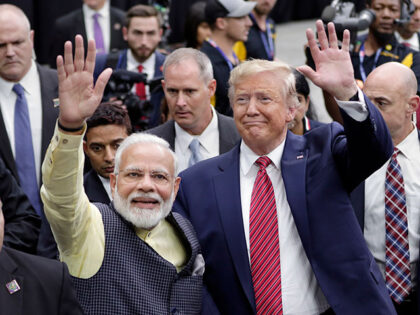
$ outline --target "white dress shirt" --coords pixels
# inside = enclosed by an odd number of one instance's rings
[[[27,100],[34,152],[37,180],[38,184],[40,181],[41,150],[42,140],[42,111],[41,88],[39,75],[37,69],[36,64],[33,60],[29,70],[19,83],[23,86],[26,99]],[[0,108],[2,113],[5,126],[13,154],[15,157],[15,144],[14,121],[15,104],[17,97],[16,93],[12,89],[15,83],[13,82],[6,81],[0,77]]]
[[[417,270],[416,265],[419,258],[420,226],[420,147],[417,129],[415,128],[397,147],[401,153],[396,157],[399,163],[403,174],[406,199],[409,239],[409,247],[411,267],[411,280],[416,279]],[[387,167],[390,159],[384,165],[367,179],[365,183],[365,211],[364,234],[367,244],[373,255],[384,277],[385,277],[385,180]]]
[[[284,148],[284,140],[281,145],[267,155],[273,162],[266,169],[272,183],[275,195],[277,212],[279,237],[282,291],[283,310],[283,314],[299,314],[304,315],[319,314],[327,310],[329,306],[319,286],[305,252],[299,235],[288,203],[284,184],[280,167],[280,163]],[[248,252],[250,258],[249,231],[249,221],[250,207],[252,191],[259,167],[254,162],[260,157],[252,151],[243,141],[240,148],[240,183],[242,214],[246,241]]]
[[[110,31],[111,27],[110,6],[107,0],[104,5],[100,10],[96,11],[90,8],[84,3],[82,7],[84,18],[85,27],[86,35],[88,40],[94,39],[94,17],[93,19],[94,14],[99,13],[98,21],[101,28],[103,37],[104,43],[105,52],[108,53],[110,49]]]
[[[130,49],[127,49],[127,70],[134,72],[138,72],[138,66],[141,64],[143,67],[143,73],[147,74],[147,80],[150,80],[154,78],[155,72],[155,53],[152,53],[151,56],[142,63],[139,63],[134,57]],[[148,85],[145,86],[146,92],[146,96],[149,101],[150,98],[150,90]],[[136,92],[136,86],[135,83],[131,91],[135,94]]]
[[[206,159],[220,155],[219,154],[219,136],[218,121],[217,116],[215,110],[213,106],[209,105],[212,110],[212,118],[209,124],[201,134],[197,136],[194,136],[190,134],[183,129],[175,122],[175,154],[177,158],[178,162],[178,172],[180,172],[188,167],[188,163],[192,153],[189,147],[190,143],[194,138],[198,139],[200,143],[199,152],[203,160]]]
[[[412,35],[413,36],[408,39],[405,39],[401,37],[401,35],[397,32],[395,32],[395,35],[399,43],[408,44],[408,47],[417,51],[419,51],[419,39],[418,34],[417,32]]]

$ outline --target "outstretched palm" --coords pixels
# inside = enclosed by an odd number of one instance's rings
[[[59,119],[61,124],[69,128],[81,126],[85,120],[91,116],[101,101],[104,89],[112,72],[112,69],[106,69],[99,77],[94,87],[93,81],[93,73],[95,62],[95,45],[93,41],[89,41],[86,61],[84,58],[83,38],[78,34],[75,39],[75,55],[73,61],[72,46],[70,42],[66,42],[65,46],[64,59],[60,56],[57,59],[57,67],[59,83],[59,88],[60,110]]]
[[[307,35],[309,47],[316,67],[316,72],[307,66],[302,66],[297,69],[308,77],[312,82],[338,99],[344,100],[349,98],[354,95],[357,89],[354,77],[353,67],[350,59],[349,50],[350,35],[348,29],[344,32],[341,50],[338,46],[338,42],[333,23],[328,24],[329,39],[327,38],[322,21],[318,20],[316,24],[318,34],[318,38],[320,47],[319,48],[312,30],[307,30],[306,35]]]

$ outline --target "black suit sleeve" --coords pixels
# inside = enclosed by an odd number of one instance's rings
[[[60,308],[58,314],[65,315],[74,315],[83,314],[82,308],[77,300],[75,291],[69,273],[68,269],[65,263],[62,263],[63,268],[62,269],[62,282],[60,298],[59,306]]]
[[[36,250],[41,223],[39,216],[35,212],[27,197],[21,189],[12,175],[5,165],[2,159],[0,159],[0,198],[3,204],[3,212],[5,220],[5,224],[4,245],[24,252],[36,254]]]

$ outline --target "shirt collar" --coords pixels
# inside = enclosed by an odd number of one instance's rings
[[[14,84],[19,83],[21,84],[27,94],[31,95],[35,94],[36,85],[34,85],[34,82],[36,82],[37,69],[34,61],[32,58],[30,68],[23,78],[18,82],[15,82],[7,81],[0,77],[0,92],[1,94],[2,92],[5,97],[9,97],[12,92],[12,87],[13,89]]]
[[[202,146],[209,152],[211,151],[212,140],[209,138],[209,134],[213,132],[218,130],[218,121],[216,112],[213,106],[209,105],[212,111],[212,119],[208,125],[200,135],[193,136],[179,126],[176,121],[174,122],[175,126],[175,133],[176,137],[180,140],[179,143],[181,147],[181,152],[187,150],[189,145],[193,139],[193,138],[197,138]]]
[[[400,143],[396,146],[402,154],[410,160],[412,160],[416,158],[416,154],[418,154],[419,146],[419,137],[417,128],[414,125],[414,128],[406,138]]]
[[[143,66],[144,70],[143,72],[147,72],[145,73],[151,72],[152,69],[154,69],[155,63],[155,52],[154,52],[150,55],[148,59],[147,59],[142,63],[138,62],[133,55],[130,49],[127,49],[127,70],[133,71],[137,71],[138,66],[141,65]],[[153,79],[148,77],[148,80]]]
[[[244,141],[241,141],[240,150],[240,166],[242,174],[248,175],[256,161],[260,156],[255,153],[246,145]],[[268,154],[265,156],[269,157],[272,162],[270,165],[274,165],[279,171],[281,171],[280,167],[282,155],[283,154],[285,141],[284,140],[281,144]]]

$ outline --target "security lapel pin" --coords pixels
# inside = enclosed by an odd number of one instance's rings
[[[303,159],[304,157],[304,155],[302,154],[298,154],[300,155],[297,155],[296,159],[299,160],[299,159]]]
[[[9,281],[6,285],[6,289],[7,288],[9,293],[12,294],[13,294],[20,290],[20,287],[16,280],[15,279],[10,282]]]

